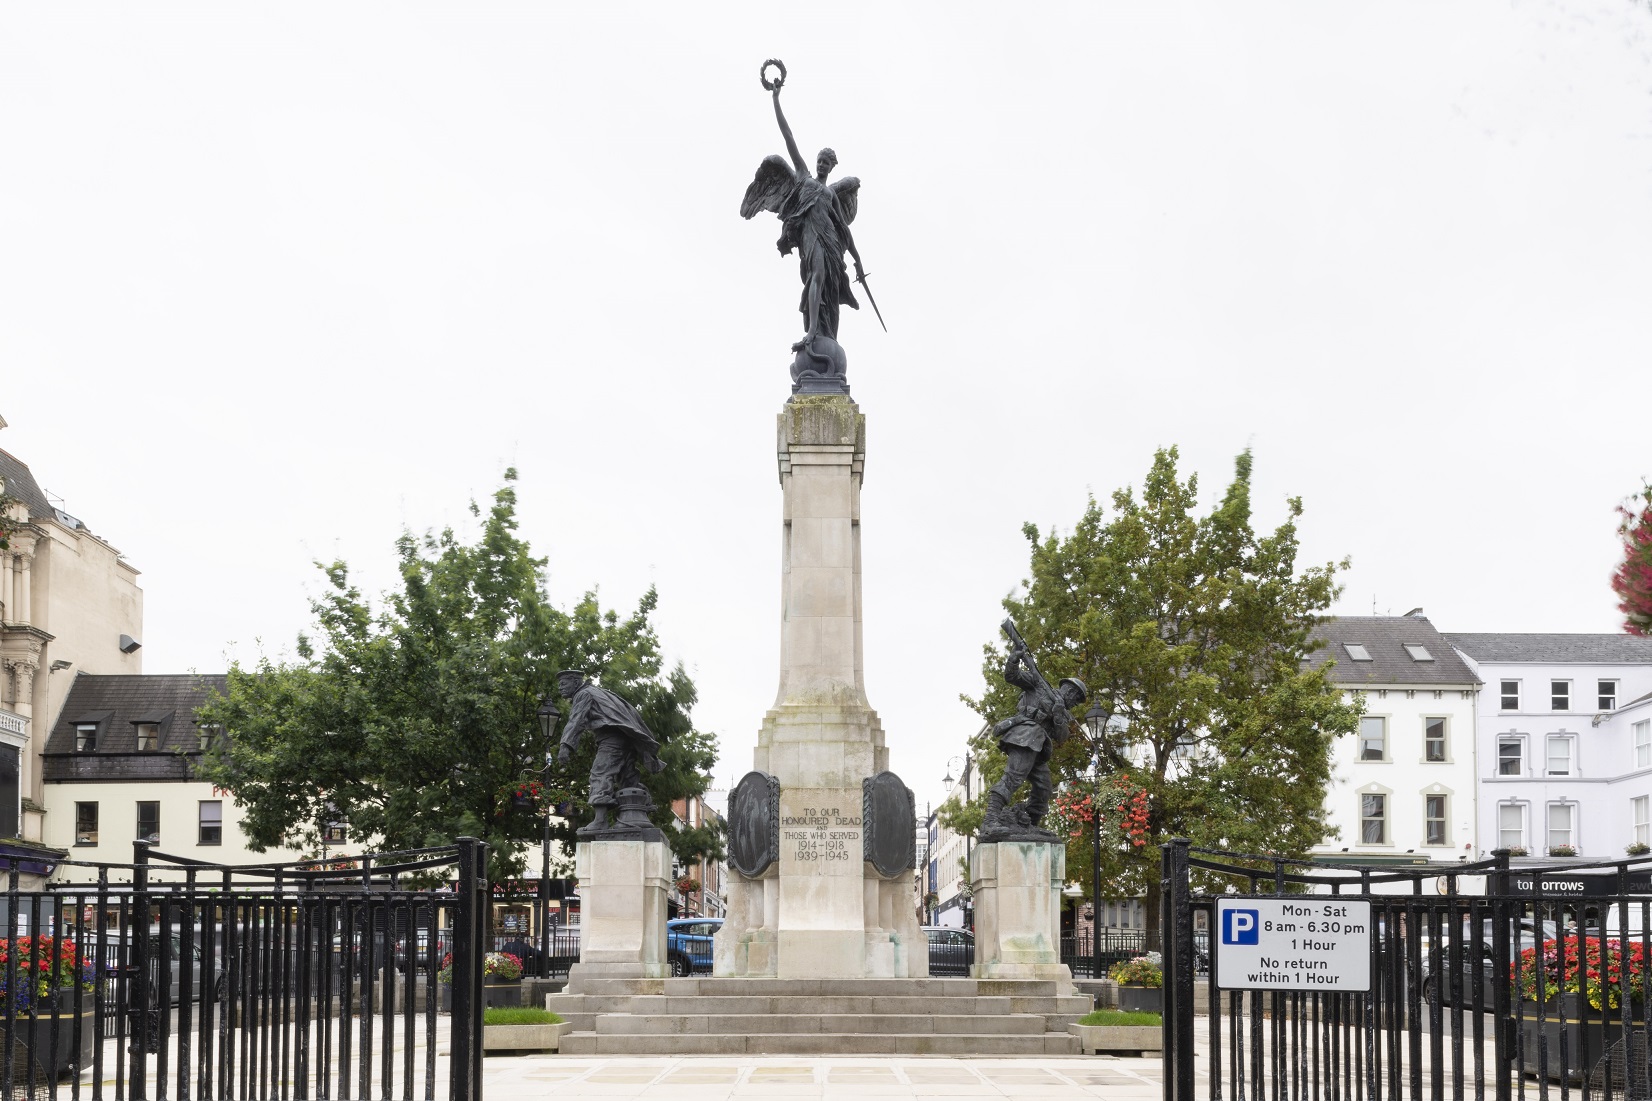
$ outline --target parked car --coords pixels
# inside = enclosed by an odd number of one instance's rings
[[[1483,922],[1479,930],[1465,929],[1458,955],[1462,977],[1454,984],[1451,971],[1451,936],[1443,936],[1440,943],[1430,945],[1422,959],[1422,996],[1429,1004],[1461,1005],[1472,1009],[1476,1003],[1475,986],[1479,986],[1479,1004],[1483,1011],[1491,1011],[1495,1004],[1497,972],[1493,959],[1494,931],[1491,922]],[[1511,959],[1517,959],[1522,950],[1557,937],[1557,927],[1553,921],[1536,922],[1528,918],[1522,918],[1511,935],[1510,948]],[[1453,993],[1454,985],[1460,993]]]
[[[923,931],[928,939],[929,971],[931,976],[943,976],[947,975],[968,977],[971,973],[975,957],[975,942],[973,932],[956,927],[942,926],[923,926]]]
[[[696,973],[710,973],[712,968],[713,936],[724,922],[722,918],[690,918],[667,921],[666,939],[667,957],[673,976],[681,977]]]

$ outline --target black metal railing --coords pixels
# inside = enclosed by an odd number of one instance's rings
[[[1594,1101],[1652,1097],[1652,1060],[1647,1007],[1652,998],[1652,860],[1512,867],[1507,852],[1482,862],[1420,868],[1339,866],[1201,850],[1176,841],[1165,848],[1165,1101],[1303,1097],[1341,1101],[1572,1099]],[[1213,967],[1202,975],[1194,969],[1193,925],[1201,911],[1217,932]],[[1273,942],[1305,951],[1273,954],[1257,947],[1255,922],[1274,920]],[[1194,1007],[1205,1004],[1210,1016],[1197,1021]],[[1260,951],[1263,963],[1238,966]]]
[[[0,968],[0,1030],[7,1045],[0,1062],[0,1098],[436,1098],[472,1101],[480,1097],[480,1017],[485,845],[463,838],[456,846],[354,857],[350,868],[324,868],[313,863],[223,866],[169,856],[139,841],[132,865],[64,863],[95,875],[95,880],[23,892],[18,864],[9,866],[3,921],[4,961]],[[452,981],[452,1017],[439,1019],[438,985]],[[444,1039],[451,1053],[445,1065],[436,1056]]]

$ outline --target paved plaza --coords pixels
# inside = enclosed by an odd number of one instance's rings
[[[716,1101],[733,1098],[1107,1098],[1111,1101],[1157,1101],[1162,1095],[1162,1061],[1156,1058],[1095,1056],[1006,1058],[894,1057],[616,1057],[532,1055],[488,1058],[484,1065],[484,1097],[496,1101],[536,1098],[577,1099],[641,1098],[677,1101]]]

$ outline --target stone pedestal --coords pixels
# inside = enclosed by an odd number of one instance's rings
[[[860,531],[860,493],[865,452],[865,421],[848,395],[799,394],[778,415],[778,462],[783,496],[780,684],[774,708],[765,716],[754,755],[754,768],[775,776],[780,786],[779,861],[756,879],[730,872],[728,914],[715,942],[714,973],[719,976],[801,978],[926,977],[928,944],[920,934],[912,900],[910,871],[886,880],[863,857],[862,782],[888,768],[882,725],[865,697],[862,652]]]
[[[1040,842],[1008,842],[976,844],[971,855],[970,875],[976,924],[976,960],[974,976],[983,979],[1054,979],[1071,987],[1071,973],[1060,960],[1060,911],[1065,875],[1065,845]]]
[[[580,884],[581,914],[580,962],[570,969],[570,985],[583,978],[661,978],[670,974],[665,952],[668,889],[670,881],[671,853],[664,840],[603,840],[580,842],[576,848],[576,875]]]

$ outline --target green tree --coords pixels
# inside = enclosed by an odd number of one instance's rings
[[[1641,492],[1619,508],[1621,519],[1618,533],[1623,543],[1623,561],[1614,572],[1611,583],[1615,594],[1620,598],[1619,608],[1624,614],[1624,629],[1628,634],[1644,636],[1652,635],[1652,483],[1644,483]]]
[[[591,817],[584,800],[594,744],[588,737],[565,768],[549,761],[535,713],[560,668],[581,668],[634,704],[662,743],[663,772],[646,778],[656,803],[655,818],[683,860],[723,854],[717,828],[680,828],[670,801],[703,793],[716,758],[714,737],[693,727],[694,686],[681,665],[665,672],[651,618],[658,598],[652,588],[623,620],[589,593],[568,613],[551,606],[544,585],[544,563],[516,533],[515,470],[509,470],[487,514],[471,504],[482,526],[475,544],[463,544],[451,529],[418,538],[407,532],[396,543],[401,585],[376,612],[353,586],[345,563],[317,564],[328,580],[324,596],[311,602],[320,637],[299,636],[297,662],[277,664],[264,657],[250,670],[231,664],[227,692],[201,709],[201,722],[221,724],[226,735],[203,761],[203,777],[229,792],[245,812],[243,828],[255,850],[283,844],[315,852],[324,823],[342,821],[352,844],[394,850],[440,845],[469,834],[491,845],[490,873],[496,880],[522,874],[526,846],[543,835],[544,808],[513,808],[512,796],[525,779],[544,778],[546,800],[573,803],[573,817],[552,830],[565,855],[577,826]]]
[[[1114,493],[1111,520],[1094,498],[1067,537],[1024,526],[1031,549],[1031,578],[1003,602],[1037,656],[1046,679],[1079,676],[1110,723],[1099,739],[1082,732],[1057,746],[1052,763],[1057,785],[1103,794],[1103,868],[1107,890],[1146,896],[1149,929],[1157,929],[1160,844],[1185,836],[1201,846],[1260,853],[1301,854],[1328,834],[1323,805],[1333,737],[1355,730],[1360,709],[1330,682],[1328,669],[1309,661],[1311,630],[1339,592],[1336,575],[1347,561],[1297,570],[1299,498],[1288,499],[1288,519],[1269,535],[1252,530],[1250,452],[1237,457],[1235,479],[1210,514],[1197,517],[1197,479],[1179,480],[1175,448],[1158,451],[1139,497],[1129,487]],[[966,701],[989,721],[1012,713],[1018,693],[1001,679],[1005,650],[1002,643],[987,646],[986,691]],[[1147,794],[1146,832],[1128,840],[1118,827],[1126,809],[1114,792],[1139,788]],[[999,779],[1005,764],[988,725],[972,741],[987,785]],[[1069,836],[1068,873],[1089,889],[1090,835]],[[985,797],[968,808],[945,808],[956,829],[979,827]]]

